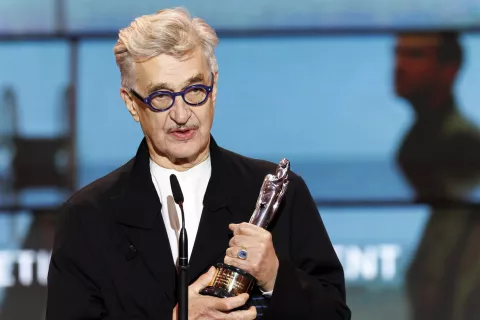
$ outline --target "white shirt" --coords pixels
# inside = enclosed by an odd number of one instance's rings
[[[171,169],[164,168],[158,165],[150,159],[150,169],[152,180],[162,204],[162,215],[170,244],[174,264],[178,267],[178,239],[182,221],[180,208],[173,200],[170,182],[170,175],[174,173],[177,177],[185,200],[184,203],[185,225],[188,238],[188,258],[190,258],[199,226],[200,221],[203,209],[203,201],[207,186],[211,176],[211,160],[209,156],[205,161],[186,171],[181,172]],[[264,296],[271,296],[274,291],[265,292],[261,290]]]
[[[178,239],[182,221],[181,212],[179,207],[173,200],[170,182],[170,175],[174,173],[177,177],[185,199],[184,204],[185,223],[188,239],[188,258],[190,258],[197,233],[203,208],[203,200],[211,174],[211,163],[209,156],[205,161],[186,171],[181,172],[171,169],[162,168],[150,159],[150,170],[153,182],[162,204],[162,214],[171,248],[174,264],[178,266]]]

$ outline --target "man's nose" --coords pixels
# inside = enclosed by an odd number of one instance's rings
[[[170,117],[178,124],[183,124],[187,122],[191,114],[191,111],[189,105],[185,102],[181,96],[177,96],[175,100],[174,105],[170,113]]]

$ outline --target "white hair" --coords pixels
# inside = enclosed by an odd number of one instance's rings
[[[192,18],[186,9],[180,8],[164,9],[154,14],[141,16],[136,19],[127,27],[119,31],[119,38],[114,48],[115,59],[121,74],[121,85],[128,88],[133,88],[136,82],[135,69],[135,63],[148,60],[162,54],[166,54],[179,58],[183,58],[193,53],[197,48],[201,48],[206,58],[211,72],[215,73],[219,70],[215,55],[214,50],[218,43],[218,38],[214,30],[203,20],[199,18]]]

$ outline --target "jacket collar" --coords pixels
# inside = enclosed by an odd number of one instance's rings
[[[118,201],[118,212],[117,221],[126,225],[146,229],[151,229],[155,220],[161,213],[162,206],[152,180],[150,170],[150,158],[147,144],[144,137],[141,143],[134,158],[132,167],[126,178],[126,182],[119,195],[115,196]],[[207,187],[204,199],[204,206],[209,208],[211,211],[215,211],[228,205],[231,199],[232,192],[229,192],[229,188],[232,188],[232,181],[230,181],[232,172],[228,161],[226,161],[223,149],[219,147],[211,135],[210,140],[210,153],[212,169],[211,177]]]

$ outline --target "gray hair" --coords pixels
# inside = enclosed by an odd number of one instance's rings
[[[219,70],[214,51],[218,43],[218,38],[214,30],[203,20],[199,18],[192,18],[186,9],[180,8],[164,9],[154,14],[141,16],[136,19],[127,27],[119,31],[119,38],[114,48],[115,59],[121,74],[121,83],[123,87],[132,88],[135,84],[136,80],[135,71],[135,63],[145,61],[162,54],[166,54],[179,58],[183,58],[191,54],[200,46],[206,58],[211,72],[215,73]]]

